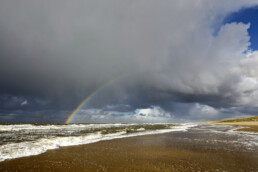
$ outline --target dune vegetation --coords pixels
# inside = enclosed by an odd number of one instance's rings
[[[226,122],[258,122],[258,116],[254,117],[246,118],[236,119],[232,119],[226,120],[216,121],[219,122],[223,122],[221,123]]]

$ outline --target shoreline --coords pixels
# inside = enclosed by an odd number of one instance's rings
[[[203,124],[219,125],[226,125],[230,126],[243,127],[243,128],[233,130],[233,131],[248,132],[254,133],[258,133],[258,121],[244,122],[224,122],[214,121],[210,121],[208,122],[203,122]]]
[[[178,171],[182,172],[187,171],[255,171],[258,169],[257,159],[258,161],[257,152],[233,146],[230,142],[215,142],[210,139],[221,138],[220,134],[213,133],[213,135],[209,135],[205,133],[197,134],[199,130],[192,130],[189,132],[182,132],[182,131],[151,135],[122,138],[97,142],[93,144],[80,145],[76,146],[69,146],[51,150],[39,155],[7,160],[0,163],[0,171],[85,171],[89,172],[94,171],[162,171]]]
[[[14,146],[12,149],[17,149],[17,153],[14,155],[5,154],[3,153],[0,158],[0,162],[3,162],[7,160],[11,160],[13,159],[40,155],[48,151],[56,149],[59,149],[63,147],[76,146],[85,145],[95,143],[102,141],[119,139],[123,138],[127,138],[140,136],[151,135],[161,134],[171,132],[182,131],[186,131],[190,128],[196,126],[196,124],[184,124],[178,125],[168,129],[148,130],[141,132],[132,133],[126,134],[125,130],[121,132],[104,135],[103,135],[99,133],[93,133],[88,135],[75,137],[65,137],[61,138],[57,137],[52,139],[41,139],[37,141],[34,143],[32,143],[30,149],[34,150],[32,151],[28,149],[23,149],[23,151],[18,151],[17,147]],[[65,140],[70,140],[68,139],[73,139],[77,142],[61,142]],[[41,145],[45,147],[38,147],[38,144],[42,143],[45,144],[48,143],[47,146]],[[5,145],[1,145],[3,146],[0,146],[4,151],[5,149]],[[23,142],[20,144],[28,143],[30,142]],[[79,138],[79,142],[78,143],[78,138]]]

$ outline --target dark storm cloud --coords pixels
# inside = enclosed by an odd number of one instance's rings
[[[129,104],[131,109],[140,108],[145,108],[157,105],[165,109],[170,102],[179,102],[191,104],[198,103],[216,108],[226,108],[244,106],[257,107],[258,71],[253,64],[258,64],[257,52],[251,52],[248,58],[246,53],[250,44],[247,30],[251,24],[235,23],[223,24],[223,20],[226,16],[243,8],[251,7],[258,4],[256,0],[229,0],[225,2],[220,0],[182,1],[115,1],[85,1],[81,0],[69,1],[54,0],[54,1],[11,0],[0,2],[0,93],[1,109],[18,110],[71,110],[75,107],[86,97],[97,88],[111,80],[118,78],[104,88],[87,104],[87,108],[102,108],[108,105]],[[16,100],[12,98],[17,97],[21,100]],[[121,111],[127,110],[124,106]],[[199,106],[195,108],[202,110]]]

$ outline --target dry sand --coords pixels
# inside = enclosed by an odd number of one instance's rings
[[[254,121],[250,122],[218,122],[214,121],[216,122],[210,121],[212,122],[205,122],[208,124],[224,125],[228,125],[239,126],[258,126],[258,121],[252,122]]]

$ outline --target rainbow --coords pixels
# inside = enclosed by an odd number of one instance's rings
[[[120,77],[118,78],[116,78],[109,81],[102,85],[96,89],[85,98],[73,111],[67,119],[66,118],[65,124],[68,124],[76,113],[88,102],[100,91],[107,86],[116,80],[120,78],[122,77]]]

